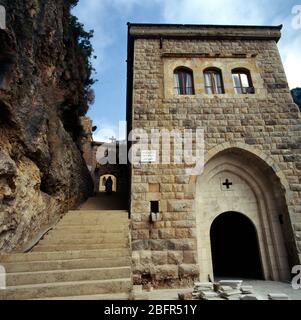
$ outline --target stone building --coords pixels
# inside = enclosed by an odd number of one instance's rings
[[[301,120],[299,109],[293,102],[277,46],[281,33],[281,27],[190,25],[166,25],[128,24],[128,80],[127,117],[129,130],[141,128],[149,132],[153,129],[192,129],[203,128],[205,133],[205,165],[202,175],[186,175],[185,164],[140,163],[131,165],[131,195],[132,253],[134,280],[136,284],[151,281],[160,286],[188,282],[199,277],[202,281],[215,276],[248,277],[281,280],[289,280],[291,265],[300,264],[301,254]],[[150,217],[151,211],[158,211],[158,221],[151,222]]]

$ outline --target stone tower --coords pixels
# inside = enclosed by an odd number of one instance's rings
[[[207,280],[215,276],[254,277],[275,280],[285,280],[290,278],[290,268],[295,264],[300,264],[301,198],[301,120],[299,109],[293,102],[277,46],[281,33],[281,27],[193,25],[168,25],[128,24],[128,85],[127,116],[129,131],[133,129],[143,129],[149,132],[153,129],[181,130],[203,128],[205,136],[204,170],[198,175],[188,175],[185,164],[142,163],[131,164],[131,209],[134,282],[139,283],[151,281],[159,286],[190,282],[195,279]],[[155,221],[150,221],[150,213],[157,212]]]

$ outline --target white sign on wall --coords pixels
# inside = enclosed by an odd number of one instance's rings
[[[0,29],[6,29],[6,10],[4,6],[0,5]]]
[[[141,153],[141,163],[152,163],[156,162],[157,158],[157,154],[156,150],[142,150]]]

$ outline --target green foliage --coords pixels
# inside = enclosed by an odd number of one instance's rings
[[[85,31],[83,24],[79,22],[78,18],[72,15],[71,11],[77,4],[79,0],[66,0],[66,7],[69,13],[66,28],[68,28],[66,40],[66,46],[71,49],[68,50],[66,58],[66,71],[70,70],[70,74],[74,74],[74,78],[71,77],[70,83],[66,82],[66,86],[70,86],[70,95],[66,96],[65,100],[61,105],[59,110],[61,119],[63,123],[65,130],[71,134],[74,141],[78,142],[84,133],[80,124],[79,117],[85,115],[88,109],[89,105],[93,104],[95,97],[94,90],[90,87],[96,82],[93,78],[93,72],[95,71],[92,65],[92,61],[94,50],[91,42],[94,32],[93,30]],[[73,100],[72,92],[77,90],[74,96],[78,98]],[[80,78],[80,82],[76,81]]]
[[[86,66],[87,76],[84,85],[86,89],[93,85],[96,81],[92,77],[93,71],[95,71],[92,65],[91,58],[92,60],[94,50],[92,45],[91,40],[94,34],[94,30],[85,31],[83,24],[78,21],[78,18],[70,14],[70,27],[73,39],[77,45],[77,49],[79,53],[83,58]],[[77,4],[78,0],[69,0],[71,8]]]
[[[67,1],[70,7],[70,9],[71,9],[77,5],[79,1],[80,0],[67,0],[66,3]]]
[[[299,108],[301,112],[301,88],[296,88],[291,91],[294,101],[299,107]]]

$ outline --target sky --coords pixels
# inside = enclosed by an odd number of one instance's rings
[[[94,29],[94,37],[92,41],[97,59],[92,61],[96,72],[94,78],[99,81],[93,86],[96,96],[95,104],[90,107],[88,114],[98,128],[94,135],[94,141],[106,141],[113,136],[119,139],[124,139],[123,130],[119,130],[119,121],[125,121],[126,103],[126,70],[127,48],[127,22],[136,23],[176,23],[185,24],[276,25],[283,24],[282,38],[278,44],[288,80],[290,88],[301,87],[301,0],[254,0],[250,1],[240,0],[125,0],[80,0],[73,12],[85,26],[86,30]]]

